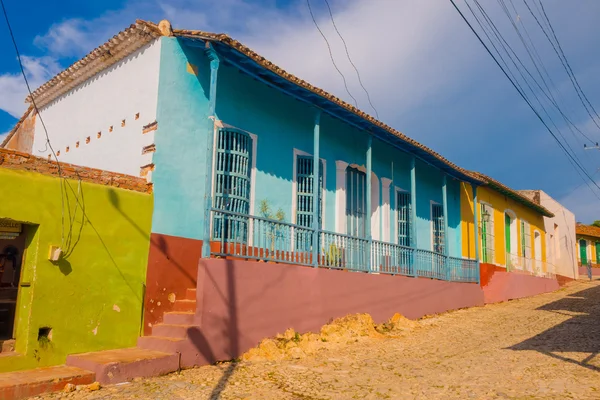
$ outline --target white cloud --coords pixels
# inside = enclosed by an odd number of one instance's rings
[[[0,97],[0,108],[18,119],[26,109],[25,99],[28,94],[27,88],[21,73],[6,73],[0,75],[0,93],[3,93]],[[60,66],[54,58],[48,56],[39,58],[26,56],[22,56],[23,67],[27,76],[31,90],[34,90],[53,76],[60,71]]]
[[[95,47],[89,31],[90,27],[88,22],[81,19],[70,19],[57,24],[53,24],[46,34],[35,36],[34,42],[36,45],[47,50],[54,55],[63,56],[76,56],[88,52]]]

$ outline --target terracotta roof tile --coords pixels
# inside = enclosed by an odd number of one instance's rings
[[[528,207],[538,212],[547,217],[554,217],[554,214],[539,204],[535,202],[531,199],[516,191],[510,188],[498,181],[484,174],[474,171],[469,171],[470,175],[485,182],[489,186],[499,191],[508,195],[515,200]]]
[[[576,227],[576,234],[578,235],[582,235],[596,237],[600,238],[600,228],[593,226],[585,225],[581,224],[577,224]]]

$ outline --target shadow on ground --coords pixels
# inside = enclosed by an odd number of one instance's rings
[[[540,306],[537,310],[552,312],[569,316],[569,319],[543,332],[509,348],[513,350],[533,350],[562,361],[576,364],[594,371],[600,372],[600,361],[597,366],[590,362],[600,353],[600,286],[595,285],[583,290],[572,294],[559,300]],[[581,357],[573,358],[577,356],[567,353],[582,353]]]

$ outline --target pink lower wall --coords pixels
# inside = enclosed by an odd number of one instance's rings
[[[588,276],[587,267],[578,267],[579,269],[579,275],[580,279],[588,279]],[[600,268],[592,268],[592,276],[600,276]]]
[[[282,264],[222,259],[207,259],[200,263],[198,273],[198,290],[196,324],[200,327],[196,333],[189,333],[201,363],[235,358],[250,348],[258,344],[261,339],[280,333],[291,326],[299,332],[317,331],[331,319],[354,313],[370,313],[376,322],[383,322],[397,312],[413,319],[454,309],[484,305],[483,293],[478,284],[448,282],[429,279],[339,271]]]
[[[558,280],[533,276],[514,272],[501,272],[495,271],[486,287],[482,287],[486,304],[494,303],[536,295],[557,290],[560,288]]]

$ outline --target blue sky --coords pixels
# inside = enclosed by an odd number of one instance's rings
[[[383,121],[430,147],[461,166],[488,174],[515,189],[542,189],[574,211],[578,220],[588,222],[600,218],[600,201],[583,182],[549,134],[489,57],[448,1],[386,0],[330,0],[338,28],[343,33],[354,61]],[[312,23],[304,0],[218,0],[152,0],[60,1],[54,2],[5,0],[32,85],[36,87],[139,18],[156,21],[167,17],[175,27],[226,32],[289,71],[347,100],[348,96],[329,58],[326,45]],[[549,17],[577,78],[595,108],[600,112],[600,53],[600,26],[596,20],[600,12],[600,2],[593,0],[570,2],[543,0]],[[517,13],[510,12],[513,21],[527,29],[554,84],[552,89],[563,111],[593,142],[600,141],[600,130],[587,115],[558,59],[521,0],[513,0]],[[0,21],[0,126],[0,135],[9,130],[25,108],[23,101],[26,94],[5,24]],[[317,20],[331,43],[335,59],[348,80],[350,89],[362,110],[372,112],[359,85],[354,71],[345,56],[343,46],[332,27],[323,0],[311,0]],[[600,166],[600,150],[583,151],[584,137],[576,132],[572,134],[558,114],[551,111],[551,116],[582,164],[592,176]],[[495,2],[481,2],[507,40],[528,67],[534,70],[508,19]],[[466,11],[463,0],[457,0],[458,5]]]

